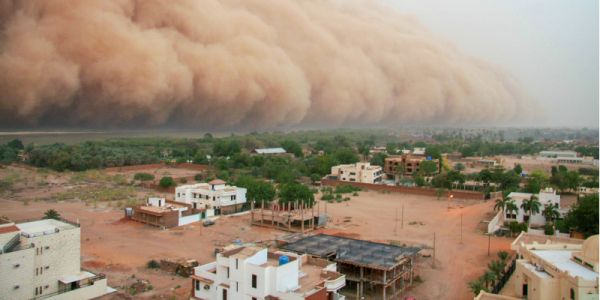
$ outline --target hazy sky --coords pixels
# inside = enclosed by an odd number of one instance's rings
[[[391,0],[387,0],[402,12],[415,15],[425,26],[454,43],[463,50],[511,72],[521,83],[526,93],[540,104],[546,119],[530,123],[531,125],[568,126],[579,126],[598,127],[599,104],[598,85],[598,0]]]

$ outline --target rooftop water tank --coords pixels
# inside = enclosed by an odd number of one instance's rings
[[[287,264],[289,261],[289,257],[285,255],[283,255],[279,257],[279,264],[280,266],[283,265]]]

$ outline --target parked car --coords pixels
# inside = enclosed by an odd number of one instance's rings
[[[211,226],[215,224],[215,222],[211,220],[206,220],[203,222],[203,226],[206,227]]]

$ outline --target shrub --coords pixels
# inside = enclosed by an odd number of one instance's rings
[[[335,193],[341,194],[348,193],[352,193],[357,191],[361,191],[361,189],[357,187],[355,187],[351,185],[340,185],[335,187]]]
[[[324,194],[321,196],[321,200],[333,200],[334,198],[335,197],[331,194]]]
[[[60,220],[61,216],[60,215],[57,211],[53,209],[48,209],[44,214],[44,219],[51,219]]]
[[[143,181],[150,181],[155,179],[153,178],[155,178],[153,174],[145,173],[141,172],[143,173],[137,173],[134,175],[134,179],[136,180]]]
[[[175,182],[173,178],[169,176],[164,176],[166,177],[162,177],[159,183],[159,185],[163,188],[167,188],[173,186],[175,186]]]
[[[153,259],[147,262],[147,268],[152,269],[156,269],[160,267],[159,263],[155,260]]]
[[[546,224],[544,228],[544,233],[547,235],[554,235],[555,233],[555,231],[552,225],[548,224]]]
[[[195,181],[199,181],[197,182],[203,181],[204,177],[202,173],[199,173],[194,176]]]

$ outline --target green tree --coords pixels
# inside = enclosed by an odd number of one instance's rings
[[[507,196],[506,196],[502,198],[496,199],[494,207],[495,212],[496,211],[502,211],[503,216],[504,215],[507,205],[511,200],[511,198]]]
[[[165,176],[160,179],[159,184],[162,188],[166,188],[171,187],[176,185],[176,184],[173,178],[169,176]]]
[[[246,196],[248,200],[252,201],[261,202],[271,202],[274,198],[276,194],[276,190],[272,184],[263,180],[258,180],[250,176],[241,176],[234,183],[236,186],[246,188],[247,190]]]
[[[296,142],[292,140],[284,140],[281,144],[282,147],[289,153],[293,153],[295,157],[303,157],[303,153],[302,148],[299,143]]]
[[[355,163],[359,161],[358,157],[351,148],[341,148],[337,150],[336,150],[334,154],[335,159],[340,163],[343,164],[350,164]]]
[[[513,170],[516,174],[521,175],[523,171],[522,166],[519,164],[517,164],[513,169]]]
[[[458,163],[454,165],[454,170],[460,172],[464,171],[466,167],[465,166],[465,165],[461,163]]]
[[[383,167],[385,163],[385,159],[387,158],[387,155],[383,153],[375,153],[372,157],[370,161],[371,165],[375,165]]]
[[[470,288],[474,295],[478,295],[482,290],[486,292],[489,291],[487,290],[485,282],[481,279],[475,279],[477,280],[470,281],[468,284],[469,288]]]
[[[484,283],[487,288],[489,289],[493,284],[497,277],[497,275],[493,272],[491,270],[487,270],[482,276],[481,279]]]
[[[567,232],[571,229],[582,233],[587,237],[598,234],[599,230],[598,224],[599,224],[599,200],[598,194],[582,197],[578,201],[569,211],[565,216],[560,228],[562,232]]]
[[[547,223],[553,223],[560,215],[557,207],[551,204],[546,204],[543,209],[542,213],[545,218]]]
[[[499,260],[494,260],[488,264],[488,269],[494,274],[496,278],[500,278],[505,269],[506,265],[505,263]]]
[[[509,256],[509,253],[505,251],[502,250],[497,253],[497,255],[502,263],[503,261],[504,263],[505,265]]]
[[[528,176],[527,181],[527,182],[524,189],[526,193],[531,193],[536,194],[540,192],[540,190],[548,186],[549,180],[547,175],[540,171],[534,171]]]
[[[420,162],[419,170],[423,173],[421,174],[427,175],[431,175],[436,173],[438,168],[437,163],[433,161],[427,160]]]
[[[298,202],[307,204],[310,207],[312,207],[314,203],[314,195],[307,186],[301,184],[295,183],[286,183],[279,186],[279,202],[282,204]]]
[[[518,207],[515,202],[515,201],[511,199],[510,201],[505,204],[505,210],[508,214],[512,215],[516,215],[516,214],[518,211]]]
[[[522,201],[521,207],[524,211],[526,214],[528,220],[533,214],[536,214],[540,212],[541,203],[538,200],[536,195],[531,195],[530,199],[526,199]],[[529,219],[527,222],[529,223]]]
[[[51,219],[60,220],[61,218],[61,216],[56,210],[52,209],[48,209],[44,214],[44,219]]]
[[[22,142],[18,139],[14,139],[10,141],[7,144],[8,147],[18,150],[23,150],[24,148],[24,146]]]

